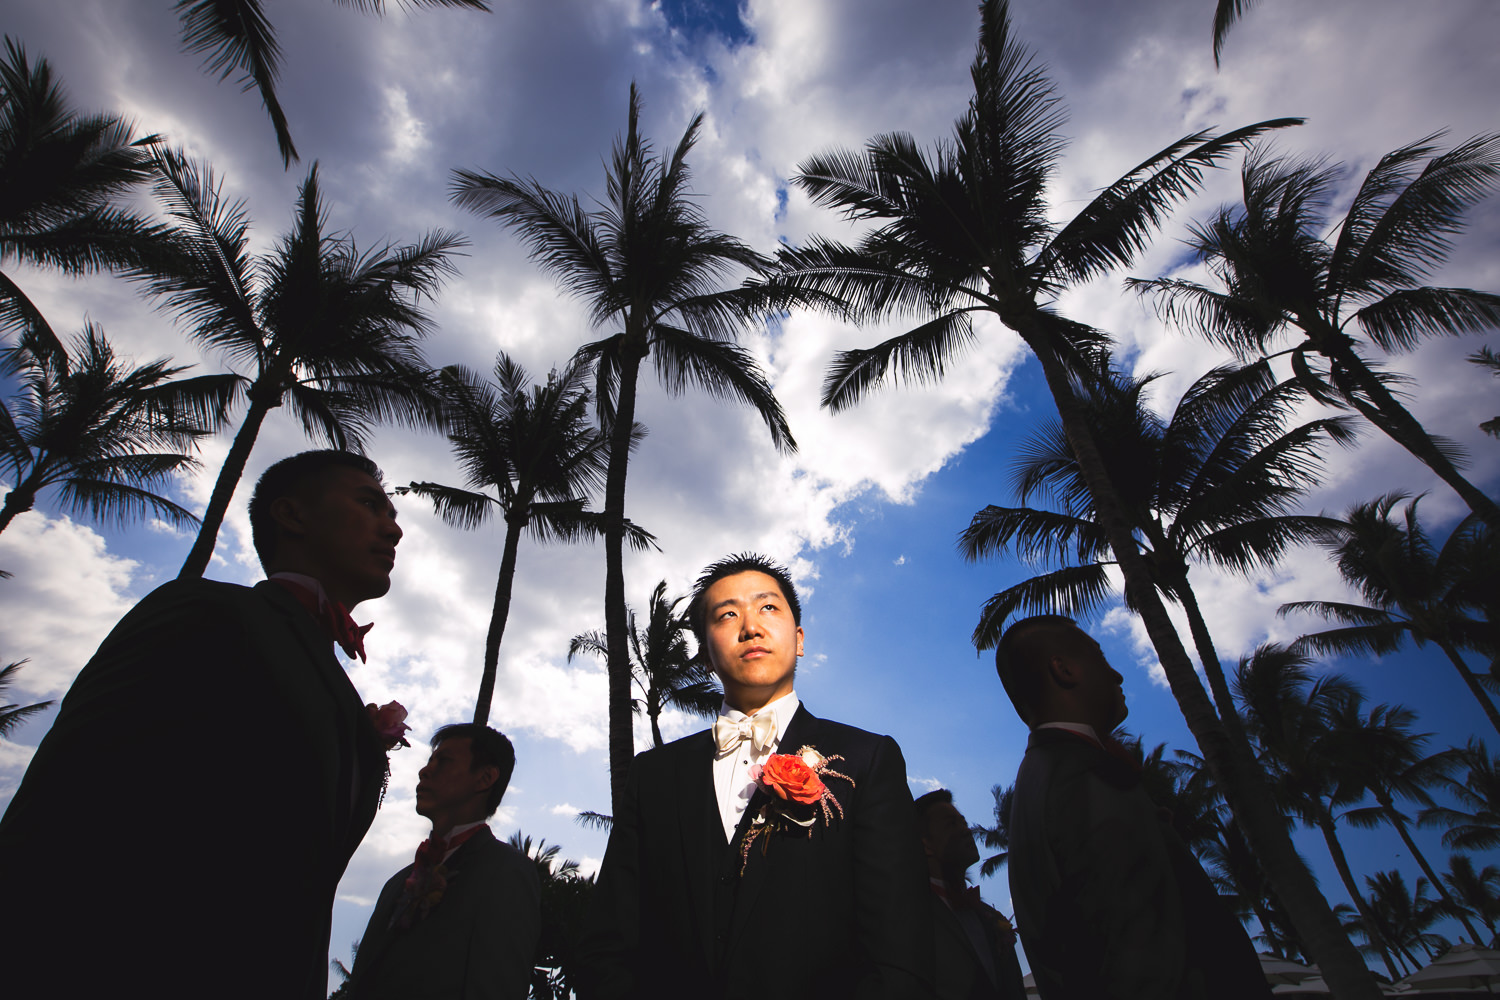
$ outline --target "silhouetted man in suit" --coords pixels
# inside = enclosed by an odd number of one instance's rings
[[[255,546],[270,579],[250,588],[200,579],[177,579],[150,593],[119,623],[76,678],[0,824],[0,938],[7,950],[7,996],[108,995],[126,984],[155,996],[324,997],[330,918],[337,883],[376,811],[385,765],[384,744],[332,649],[336,640],[362,655],[362,629],[351,622],[346,609],[386,593],[401,532],[374,463],[348,452],[306,452],[273,465],[261,478],[249,508]]]
[[[1257,958],[1241,924],[1224,908],[1206,874],[1140,785],[1140,767],[1109,736],[1127,715],[1121,675],[1110,666],[1097,642],[1063,616],[1039,616],[1014,623],[1001,638],[996,667],[1011,701],[1032,732],[1016,781],[1010,824],[1010,882],[1018,929],[1042,1000],[1236,1000],[1271,996]]]
[[[979,887],[967,885],[966,870],[979,861],[979,852],[967,822],[952,801],[952,792],[943,788],[922,795],[915,803],[923,850],[927,863],[936,947],[935,986],[938,1000],[1025,1000],[1025,987],[1015,948],[1016,934],[1004,916],[981,900]]]
[[[804,652],[799,603],[787,571],[759,556],[743,554],[712,564],[698,580],[688,614],[701,648],[724,686],[724,713],[713,728],[637,756],[615,821],[597,887],[596,924],[585,940],[586,998],[728,998],[929,997],[932,968],[932,931],[905,762],[894,740],[813,716],[793,692],[796,660]]]
[[[383,888],[357,952],[350,991],[353,1000],[524,1000],[528,991],[540,928],[540,884],[535,864],[514,848],[495,839],[484,820],[498,809],[516,763],[511,741],[486,725],[456,724],[440,728],[432,739],[433,754],[419,773],[415,810],[432,822],[431,836],[418,847],[415,862],[394,875]]]

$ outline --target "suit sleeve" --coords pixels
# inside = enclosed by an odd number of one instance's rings
[[[582,1000],[622,1000],[634,994],[634,962],[639,943],[640,905],[640,862],[638,830],[639,759],[632,765],[621,810],[613,817],[610,837],[594,892],[595,898],[591,920],[580,944],[582,970],[578,992]]]
[[[1113,1000],[1150,1000],[1177,995],[1183,964],[1184,926],[1176,883],[1153,805],[1139,787],[1119,788],[1090,771],[1082,771],[1055,789],[1051,807],[1075,813],[1075,822],[1052,824],[1060,839],[1055,852],[1061,867],[1062,885],[1048,913],[1046,935],[1048,941],[1080,944],[1072,959],[1054,955],[1052,961],[1075,974],[1091,972],[1078,964],[1095,963],[1099,986],[1095,995]]]
[[[506,851],[504,863],[495,876],[496,883],[487,894],[471,934],[463,1000],[525,1000],[529,989],[540,931],[540,885],[535,865],[519,852]]]
[[[897,743],[888,737],[879,737],[868,774],[856,791],[858,808],[855,818],[855,908],[858,940],[872,962],[873,972],[858,985],[857,994],[861,999],[931,998],[934,969],[934,936],[926,876],[920,852],[914,807],[907,781],[905,761]]]

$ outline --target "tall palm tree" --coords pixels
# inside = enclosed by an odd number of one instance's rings
[[[661,580],[651,594],[646,627],[639,629],[633,610],[627,614],[627,633],[632,660],[632,674],[644,697],[639,707],[644,707],[656,747],[664,745],[658,719],[664,708],[675,707],[690,715],[712,716],[720,709],[723,697],[706,658],[691,654],[686,639],[692,629],[689,621],[676,610],[686,597],[666,598],[666,580]],[[583,651],[608,659],[607,637],[596,630],[575,636],[569,644],[568,660]]]
[[[176,0],[173,10],[178,14],[184,51],[205,56],[203,68],[211,74],[218,74],[221,81],[238,71],[242,90],[257,89],[273,125],[284,166],[298,158],[275,88],[282,52],[261,0]],[[487,0],[397,0],[401,5],[409,7],[442,6],[490,10]],[[337,0],[340,4],[375,14],[384,14],[385,0]]]
[[[1286,807],[1305,824],[1320,830],[1337,872],[1358,913],[1372,945],[1379,951],[1393,980],[1399,977],[1390,943],[1382,937],[1379,924],[1356,883],[1336,828],[1338,811],[1361,800],[1365,789],[1350,777],[1363,748],[1352,731],[1335,732],[1334,721],[1347,703],[1362,698],[1356,686],[1339,674],[1326,674],[1313,680],[1307,655],[1268,643],[1240,661],[1233,684],[1244,711],[1245,725],[1261,752],[1261,761]]]
[[[300,188],[293,226],[274,250],[255,259],[248,254],[247,222],[242,203],[225,201],[214,175],[174,151],[158,148],[156,190],[172,218],[173,253],[161,255],[138,277],[189,324],[192,338],[254,369],[238,382],[248,406],[214,486],[200,530],[179,574],[183,578],[201,577],[209,563],[220,526],[266,415],[285,403],[300,420],[305,431],[340,449],[361,449],[371,423],[381,419],[440,429],[442,407],[418,342],[431,328],[420,299],[433,297],[444,277],[455,270],[451,259],[466,242],[455,234],[435,230],[416,244],[360,252],[352,237],[328,234],[315,164]]]
[[[1428,755],[1423,753],[1431,734],[1413,733],[1416,713],[1404,706],[1376,705],[1363,714],[1361,699],[1350,698],[1338,707],[1332,723],[1335,738],[1346,733],[1351,740],[1350,778],[1376,799],[1376,805],[1347,810],[1342,817],[1356,827],[1373,828],[1384,822],[1393,826],[1444,906],[1462,923],[1473,941],[1478,942],[1479,934],[1452,897],[1410,834],[1408,817],[1396,807],[1397,796],[1426,807],[1435,805],[1428,790],[1449,776],[1458,763],[1457,755],[1447,750]]]
[[[452,197],[457,204],[516,230],[534,259],[569,292],[587,302],[593,326],[614,328],[608,337],[585,345],[578,354],[596,366],[596,402],[602,425],[612,434],[604,502],[606,557],[605,606],[609,688],[609,753],[613,809],[619,810],[633,750],[632,721],[623,560],[628,441],[634,423],[639,369],[649,355],[665,389],[676,395],[692,384],[716,397],[733,399],[752,406],[764,421],[777,448],[791,452],[796,445],[766,377],[750,353],[734,343],[739,334],[780,302],[763,289],[721,287],[731,275],[761,271],[769,262],[745,244],[713,229],[688,190],[687,156],[696,140],[703,114],[694,116],[668,158],[657,157],[639,131],[640,97],[631,84],[626,136],[616,141],[606,177],[606,199],[592,211],[585,210],[577,197],[558,193],[528,178],[457,170]]]
[[[1190,565],[1201,562],[1243,573],[1274,565],[1289,545],[1322,537],[1328,519],[1294,512],[1297,499],[1319,479],[1318,447],[1330,440],[1345,444],[1353,437],[1346,418],[1318,419],[1288,430],[1285,424],[1303,395],[1294,381],[1276,383],[1265,362],[1242,368],[1218,367],[1193,383],[1165,420],[1147,407],[1144,397],[1155,377],[1125,378],[1109,370],[1082,385],[1079,400],[1095,433],[1109,478],[1118,493],[1157,591],[1183,608],[1219,714],[1233,732],[1239,719],[1210,631],[1189,579]],[[1045,508],[989,506],[977,513],[959,537],[959,550],[970,562],[1012,550],[1030,562],[1042,557],[1061,566],[1008,588],[988,599],[972,638],[979,649],[994,648],[1009,618],[1018,613],[1089,614],[1113,594],[1109,543],[1064,428],[1052,420],[1021,445],[1011,480],[1023,505],[1039,494],[1050,501]]]
[[[7,704],[0,704],[0,738],[7,737],[19,726],[29,718],[49,708],[54,702],[50,700],[29,705]],[[0,697],[3,697],[3,692],[14,682],[19,671],[28,661],[24,659],[11,663],[0,669]]]
[[[449,410],[450,440],[466,478],[468,490],[424,481],[397,488],[397,494],[414,494],[430,500],[446,523],[465,529],[480,527],[498,510],[507,524],[495,595],[485,646],[482,677],[473,721],[481,726],[488,720],[516,569],[519,541],[524,531],[538,542],[571,541],[600,534],[603,525],[599,513],[588,509],[589,495],[602,486],[608,443],[588,417],[587,367],[576,362],[550,374],[545,384],[532,385],[524,369],[503,352],[498,355],[491,384],[461,366],[445,368],[440,379]],[[654,537],[631,524],[630,542],[644,548]]]
[[[1262,150],[1247,158],[1242,171],[1243,205],[1221,209],[1210,222],[1194,226],[1189,244],[1196,258],[1215,274],[1219,288],[1173,277],[1128,282],[1142,294],[1155,297],[1164,319],[1190,327],[1242,354],[1262,355],[1292,329],[1300,339],[1284,351],[1307,388],[1324,402],[1350,406],[1434,471],[1491,527],[1500,531],[1500,504],[1460,474],[1460,456],[1452,445],[1432,437],[1400,401],[1392,386],[1404,380],[1367,360],[1357,332],[1385,354],[1405,353],[1427,336],[1481,332],[1500,325],[1500,295],[1471,289],[1427,286],[1421,282],[1447,258],[1453,236],[1463,229],[1465,211],[1487,195],[1500,175],[1500,135],[1480,135],[1440,154],[1434,134],[1385,155],[1364,179],[1343,219],[1326,240],[1328,202],[1340,177],[1340,167],[1275,157]]]
[[[135,266],[160,230],[117,204],[116,199],[151,176],[150,138],[133,141],[131,123],[110,115],[82,115],[71,108],[45,57],[30,61],[23,46],[6,36],[4,60],[0,60],[0,331],[42,323],[36,308],[4,269],[17,262],[76,275]]]
[[[1053,225],[1044,193],[1063,150],[1061,110],[1049,80],[1011,33],[1006,0],[984,0],[969,108],[956,124],[953,138],[927,157],[908,134],[891,134],[870,139],[864,152],[835,151],[801,163],[796,181],[818,203],[842,210],[847,218],[875,224],[855,248],[818,238],[802,249],[783,251],[780,285],[845,302],[845,314],[857,321],[911,316],[919,325],[872,348],[840,353],[825,379],[823,402],[836,411],[852,405],[891,372],[916,382],[937,379],[974,335],[971,316],[990,312],[1022,339],[1038,362],[1125,580],[1126,590],[1154,645],[1184,718],[1332,985],[1345,996],[1376,1000],[1377,988],[1300,859],[1255,766],[1249,747],[1231,737],[1206,693],[1155,589],[1074,388],[1085,355],[1099,348],[1103,334],[1058,315],[1050,305],[1065,288],[1130,263],[1178,200],[1199,188],[1203,172],[1257,136],[1298,119],[1279,119],[1216,135],[1206,131],[1184,136],[1110,184],[1067,224]]]
[[[1418,498],[1409,501],[1399,521],[1391,513],[1407,495],[1398,492],[1349,507],[1342,521],[1337,521],[1325,544],[1336,556],[1341,577],[1358,589],[1368,604],[1324,601],[1299,601],[1283,605],[1279,613],[1311,612],[1331,620],[1346,623],[1344,627],[1301,636],[1294,646],[1324,653],[1368,652],[1377,654],[1394,652],[1409,638],[1420,646],[1430,642],[1443,651],[1499,733],[1500,712],[1459,652],[1464,648],[1479,650],[1490,659],[1500,654],[1499,622],[1490,622],[1476,603],[1485,600],[1481,592],[1493,586],[1495,564],[1490,557],[1494,534],[1472,514],[1457,526],[1436,553],[1417,517]]]
[[[159,492],[180,473],[194,469],[200,464],[190,453],[221,417],[233,387],[222,375],[175,380],[186,368],[161,359],[138,367],[118,358],[100,328],[89,323],[68,351],[44,323],[32,327],[15,345],[0,350],[0,374],[15,377],[20,391],[10,404],[0,401],[0,469],[12,479],[12,487],[0,507],[0,532],[18,515],[31,510],[40,492],[57,487],[63,502],[74,512],[118,524],[151,512],[176,525],[197,525],[197,517]]]
[[[1500,919],[1500,867],[1489,865],[1477,871],[1472,860],[1466,855],[1450,855],[1448,871],[1443,874],[1442,880],[1460,908],[1480,918],[1489,931],[1491,942],[1500,938],[1500,931],[1496,928]],[[1482,940],[1476,937],[1474,944],[1482,944]]]
[[[1466,773],[1462,781],[1452,778],[1444,779],[1443,786],[1458,802],[1459,807],[1435,806],[1423,811],[1418,819],[1421,826],[1441,826],[1446,828],[1442,838],[1443,845],[1449,849],[1486,850],[1500,847],[1500,758],[1493,757],[1479,740],[1471,738],[1465,748],[1455,751]]]

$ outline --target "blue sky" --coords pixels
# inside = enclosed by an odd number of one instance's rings
[[[427,10],[374,19],[330,3],[268,3],[286,53],[280,92],[304,161],[284,172],[259,101],[199,74],[195,58],[179,54],[170,3],[11,0],[4,30],[50,60],[79,109],[118,111],[214,163],[229,193],[245,199],[262,249],[287,227],[297,185],[316,158],[333,228],[352,232],[363,246],[414,240],[431,227],[461,229],[474,243],[436,307],[429,359],[487,370],[502,347],[539,376],[592,336],[581,308],[558,294],[509,234],[448,204],[447,179],[455,166],[530,175],[559,190],[602,195],[602,160],[623,124],[630,81],[643,90],[646,133],[668,148],[697,109],[707,114],[693,157],[694,187],[714,224],[764,250],[817,232],[849,237],[848,227],[786,186],[800,159],[895,129],[930,145],[963,109],[978,17],[968,0],[753,0],[738,9],[690,0],[562,0],[546,5],[498,3],[495,14]],[[660,535],[663,551],[627,559],[627,591],[639,607],[660,578],[681,594],[702,565],[728,552],[755,548],[791,564],[803,589],[808,653],[797,688],[813,712],[897,737],[905,750],[915,793],[941,782],[971,819],[988,819],[991,785],[1011,781],[1026,737],[969,635],[985,597],[1030,573],[1018,564],[965,565],[952,542],[984,504],[1011,502],[1007,473],[1015,444],[1052,411],[1014,336],[992,325],[941,386],[887,389],[836,418],[816,407],[823,366],[835,350],[871,343],[885,334],[798,313],[748,342],[770,371],[802,450],[780,457],[752,414],[693,394],[673,399],[645,378],[639,418],[652,430],[631,465],[629,515]],[[1233,32],[1217,72],[1210,57],[1211,0],[1015,1],[1016,28],[1049,68],[1069,111],[1070,150],[1050,193],[1058,219],[1157,148],[1194,129],[1304,114],[1309,124],[1278,136],[1278,149],[1348,163],[1351,185],[1381,153],[1445,126],[1455,141],[1495,127],[1500,7],[1481,0],[1418,7],[1398,0],[1264,1]],[[493,717],[516,741],[521,761],[495,831],[523,830],[594,866],[605,838],[573,823],[577,809],[608,810],[602,666],[564,658],[570,636],[602,625],[602,548],[542,548],[524,543]],[[17,576],[0,584],[0,657],[29,657],[19,696],[56,697],[129,604],[177,571],[189,540],[157,525],[108,530],[70,520],[46,502],[0,536],[0,565]],[[365,700],[405,702],[420,736],[471,711],[501,538],[499,528],[459,533],[408,500],[393,593],[355,616],[374,620],[369,662],[350,671]],[[1431,343],[1402,361],[1418,416],[1470,449],[1473,477],[1493,491],[1500,479],[1500,446],[1474,428],[1500,411],[1496,382],[1461,359],[1491,337]],[[72,280],[21,270],[16,277],[61,332],[98,320],[124,352],[223,368],[224,358],[200,357],[171,321],[115,279]],[[1302,550],[1277,571],[1249,581],[1204,576],[1199,586],[1225,660],[1301,629],[1273,616],[1281,601],[1344,596],[1323,554]],[[1121,273],[1066,294],[1058,309],[1113,332],[1128,366],[1161,373],[1164,401],[1221,359],[1213,348],[1169,330],[1120,286]],[[340,888],[332,953],[346,957],[382,882],[405,862],[425,831],[410,797],[422,751],[396,753],[390,796]],[[1377,700],[1410,703],[1441,746],[1485,731],[1484,719],[1440,656],[1409,654],[1345,666]],[[1422,507],[1441,535],[1463,509],[1416,461],[1369,432],[1355,450],[1330,455],[1327,480],[1308,505],[1332,511],[1393,488],[1431,492]],[[1193,746],[1141,632],[1118,609],[1091,626],[1125,676],[1133,729],[1151,743]],[[1500,289],[1500,203],[1480,205],[1438,283]],[[370,449],[391,482],[457,479],[441,441],[383,429]],[[1183,225],[1234,195],[1228,170],[1184,210],[1129,274],[1164,274],[1181,265]],[[257,578],[243,512],[243,487],[208,575],[246,583]],[[1357,869],[1416,871],[1392,834],[1348,832]],[[13,790],[50,715],[0,743],[0,806]],[[249,480],[276,458],[310,446],[283,413],[270,418],[250,462]],[[200,506],[228,443],[224,437],[204,448],[205,475],[180,484],[182,502]],[[1302,839],[1332,899],[1343,899],[1319,839]],[[1004,878],[984,883],[985,897],[1008,911]],[[700,725],[674,716],[663,727],[674,737]],[[272,790],[245,808],[275,808]]]

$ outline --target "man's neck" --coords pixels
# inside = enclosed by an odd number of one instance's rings
[[[455,828],[464,827],[471,827],[484,821],[485,817],[481,815],[475,815],[473,810],[462,813],[444,814],[428,817],[432,824],[432,836],[446,839]]]
[[[748,694],[742,691],[735,693],[732,697],[727,691],[724,700],[724,706],[748,716],[753,716],[769,705],[782,699],[794,692],[794,688],[788,687],[762,694],[758,693]]]

